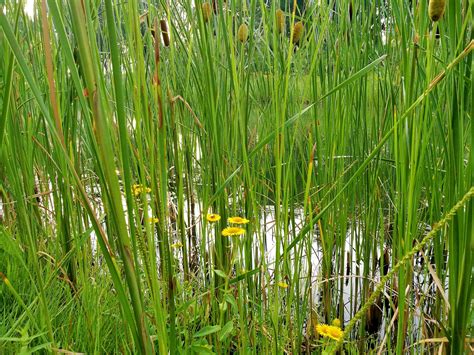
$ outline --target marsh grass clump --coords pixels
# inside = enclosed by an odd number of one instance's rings
[[[149,354],[316,354],[343,351],[349,354],[384,353],[470,353],[473,257],[472,256],[473,139],[472,108],[472,14],[466,1],[298,1],[274,4],[258,1],[161,2],[56,0],[52,1],[5,1],[0,9],[0,354],[32,353]],[[33,13],[24,4],[34,3]]]

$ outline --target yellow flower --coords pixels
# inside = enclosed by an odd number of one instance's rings
[[[155,217],[151,217],[153,218],[148,218],[148,222],[154,224],[158,223],[159,221],[159,219]]]
[[[241,217],[232,217],[228,218],[228,223],[233,224],[245,224],[249,223],[249,220]]]
[[[338,340],[342,337],[343,332],[341,328],[337,326],[330,325],[324,324],[318,324],[316,327],[317,333],[325,337],[328,337],[337,341]]]
[[[139,184],[136,184],[132,185],[132,192],[134,196],[138,196],[139,195],[143,192],[147,193],[151,192],[151,188],[147,187],[143,187],[143,185]]]
[[[446,1],[444,0],[430,0],[428,9],[429,11],[429,16],[431,20],[435,22],[439,20],[443,15],[445,10]]]
[[[181,242],[178,242],[171,245],[171,247],[175,249],[181,248],[183,245]]]
[[[280,287],[285,289],[289,287],[290,286],[286,283],[282,281],[281,281],[276,284]]]
[[[333,326],[339,327],[341,326],[341,322],[340,320],[336,318],[336,319],[333,320],[332,323]]]
[[[208,222],[214,223],[215,222],[219,221],[221,218],[221,216],[217,214],[207,214],[206,218]]]
[[[237,236],[245,234],[245,229],[238,227],[227,227],[222,231],[222,235],[225,236]]]

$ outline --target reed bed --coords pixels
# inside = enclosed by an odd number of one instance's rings
[[[24,0],[12,0],[0,6],[0,354],[29,353],[260,354],[473,353],[474,289],[473,126],[473,1],[356,1],[346,0],[274,2],[195,1],[37,0],[30,9]]]

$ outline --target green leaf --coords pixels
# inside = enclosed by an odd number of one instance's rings
[[[229,284],[233,284],[245,279],[247,276],[251,276],[257,274],[260,270],[260,268],[258,267],[254,269],[246,272],[246,273],[241,274],[234,278],[229,281]]]
[[[206,345],[192,344],[191,347],[194,353],[201,354],[216,354],[210,349],[212,349],[211,345]]]
[[[227,279],[227,275],[222,270],[214,269],[214,272],[219,276],[225,279]]]
[[[227,303],[231,304],[233,311],[236,312],[238,311],[238,309],[236,301],[233,295],[229,294],[228,294],[224,297]]]
[[[221,326],[219,325],[215,325],[213,326],[207,326],[203,328],[196,333],[195,332],[194,337],[202,337],[218,332],[221,328]]]
[[[233,322],[232,320],[228,322],[227,322],[221,330],[220,332],[219,341],[223,341],[230,335],[233,330]]]

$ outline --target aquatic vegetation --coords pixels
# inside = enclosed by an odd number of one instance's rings
[[[471,353],[473,336],[472,318],[473,222],[473,75],[472,5],[470,1],[352,1],[281,2],[191,1],[166,2],[102,0],[3,1],[0,15],[0,354],[32,353],[143,354],[274,354]]]

